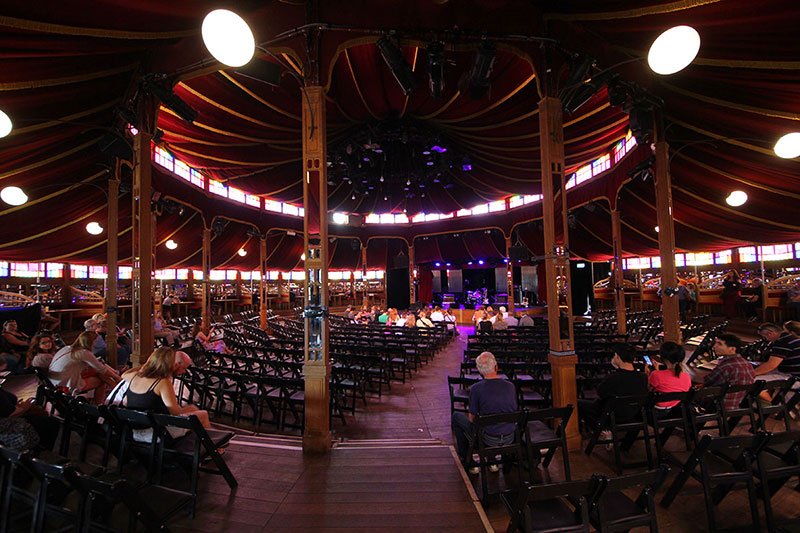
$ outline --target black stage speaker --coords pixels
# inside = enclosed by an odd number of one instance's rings
[[[509,260],[513,262],[522,261],[527,261],[530,256],[528,248],[525,246],[510,246],[509,249]]]

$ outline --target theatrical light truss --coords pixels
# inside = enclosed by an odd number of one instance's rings
[[[176,115],[188,123],[193,124],[200,114],[188,104],[181,99],[172,89],[162,85],[167,79],[166,74],[146,74],[140,81],[141,88],[146,92],[156,97],[167,108],[176,113]]]
[[[427,48],[428,62],[428,67],[429,87],[431,95],[434,99],[442,99],[444,91],[444,43],[437,41],[430,43]]]
[[[477,100],[487,94],[491,86],[490,78],[494,65],[496,57],[496,46],[494,42],[486,40],[482,40],[478,46],[472,67],[462,77],[459,83],[459,89],[463,92],[468,90],[472,99]]]
[[[418,84],[410,64],[405,60],[399,47],[393,43],[392,39],[387,35],[378,40],[376,44],[383,58],[405,95],[409,95],[413,90],[417,88]]]

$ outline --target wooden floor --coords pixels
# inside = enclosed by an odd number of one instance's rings
[[[238,533],[256,532],[309,531],[388,532],[398,530],[480,532],[487,531],[488,522],[450,447],[429,439],[418,441],[357,441],[335,446],[326,457],[304,457],[298,440],[281,442],[276,439],[237,437],[231,442],[225,457],[240,485],[233,493],[219,476],[203,476],[197,516],[194,520],[184,519],[169,524],[172,529],[178,531],[230,531]]]

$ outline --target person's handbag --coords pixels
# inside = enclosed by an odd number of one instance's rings
[[[38,434],[33,427],[24,418],[16,417],[0,419],[0,444],[9,448],[20,451],[32,449],[39,445],[40,439]]]

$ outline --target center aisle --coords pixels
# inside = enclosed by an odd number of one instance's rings
[[[338,422],[334,422],[333,439],[387,439],[432,438],[452,444],[453,440],[450,428],[450,402],[447,381],[447,376],[458,376],[468,333],[472,331],[472,327],[458,327],[461,334],[427,364],[421,367],[407,383],[392,382],[391,391],[387,392],[380,398],[373,394],[368,397],[368,405],[354,417],[348,417],[346,427]]]

